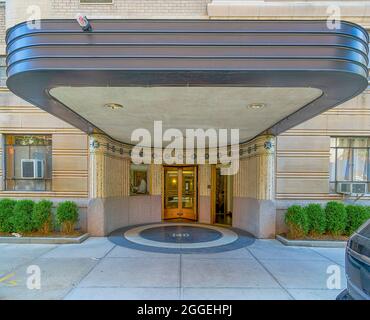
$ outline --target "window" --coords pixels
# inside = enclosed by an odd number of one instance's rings
[[[50,135],[5,135],[5,168],[6,172],[5,177],[5,186],[6,190],[15,191],[47,191],[51,190],[52,164],[52,139]]]
[[[6,57],[2,56],[0,56],[0,87],[6,87],[7,74],[6,73],[7,66],[6,65]]]
[[[80,0],[80,3],[83,4],[112,4],[113,2],[113,0]]]
[[[133,195],[148,194],[148,166],[146,165],[141,165],[131,164],[130,173],[130,194]]]
[[[370,137],[337,137],[335,138],[331,138],[330,171],[330,192],[336,192],[336,187],[338,183],[345,182],[360,182],[367,183],[367,190],[370,190]]]

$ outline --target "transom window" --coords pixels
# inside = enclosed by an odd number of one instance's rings
[[[83,4],[112,4],[113,2],[113,0],[80,0],[80,3]]]
[[[330,192],[336,192],[337,190],[338,183],[347,182],[357,183],[358,182],[367,183],[367,193],[369,193],[370,187],[370,137],[333,137],[331,140],[330,169]]]
[[[6,190],[15,191],[47,191],[51,190],[52,167],[52,139],[51,135],[5,135],[5,186]]]

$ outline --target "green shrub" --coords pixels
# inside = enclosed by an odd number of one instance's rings
[[[309,231],[314,235],[320,235],[326,232],[326,218],[324,209],[322,208],[320,204],[309,204],[305,209],[308,218],[309,224]]]
[[[331,201],[327,203],[325,210],[327,222],[327,231],[336,236],[343,234],[344,234],[347,224],[347,214],[345,206],[343,203],[335,202],[336,201]]]
[[[298,238],[303,236],[307,234],[309,227],[309,223],[306,211],[305,209],[298,205],[294,205],[290,207],[289,207],[285,216],[285,222],[288,226],[290,235],[294,238]]]
[[[14,207],[13,212],[12,222],[14,227],[14,231],[17,232],[23,233],[24,232],[29,232],[33,231],[32,214],[34,203],[32,200],[20,200],[18,201],[17,201]]]
[[[11,199],[3,199],[1,200],[0,201],[0,232],[10,233],[14,231],[12,220],[13,212],[14,207],[16,203],[16,201]]]
[[[347,218],[347,226],[346,230],[348,235],[350,235],[356,231],[363,223],[369,219],[370,219],[370,208],[368,207],[363,206],[359,205],[348,205],[346,206]]]
[[[71,201],[66,201],[60,203],[57,208],[56,214],[56,218],[59,225],[61,225],[62,231],[68,233],[72,233],[75,225],[78,220],[78,209],[77,204]]]
[[[32,220],[34,228],[38,231],[40,231],[43,233],[47,233],[51,231],[52,221],[52,208],[53,204],[51,201],[47,200],[42,200],[40,201],[34,205],[32,215]]]

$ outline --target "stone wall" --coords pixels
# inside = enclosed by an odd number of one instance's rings
[[[274,237],[275,232],[276,209],[274,200],[275,178],[275,138],[271,136],[262,135],[242,146],[241,151],[240,167],[238,172],[234,177],[233,194],[234,192],[233,213],[233,226],[247,231],[259,238],[267,238]]]
[[[286,230],[283,220],[287,207],[293,204],[324,203],[331,200],[353,202],[356,198],[349,198],[337,193],[330,193],[329,185],[330,143],[330,138],[339,136],[350,137],[370,136],[370,89],[357,97],[316,117],[297,126],[277,137],[276,188],[277,218],[277,232],[282,232]],[[358,204],[370,205],[370,195],[366,195],[357,200]]]
[[[0,198],[8,197],[22,199],[26,198],[36,200],[43,198],[47,198],[51,200],[56,204],[61,201],[68,200],[73,200],[80,206],[80,225],[83,230],[86,230],[86,217],[88,193],[88,138],[86,134],[36,107],[33,106],[17,97],[6,88],[0,89],[0,136],[3,137],[8,134],[48,134],[52,136],[52,190],[40,192],[34,191],[15,191],[5,190],[3,161],[5,154],[2,142],[0,146]]]
[[[5,13],[5,3],[0,3],[0,55],[4,55],[6,52],[5,34],[6,32]]]
[[[130,147],[126,145],[113,140],[106,136],[101,134],[94,134],[90,136],[90,168],[89,172],[90,188],[90,197],[88,207],[88,229],[89,233],[95,236],[104,236],[117,229],[125,226],[146,223],[157,222],[161,222],[161,183],[158,184],[158,180],[161,179],[161,167],[157,165],[152,165],[149,171],[151,173],[150,194],[146,195],[136,195],[130,196]]]
[[[226,1],[220,0],[212,0],[207,7],[207,12],[210,19],[244,19],[277,20],[290,20],[294,19],[305,20],[326,19],[339,18],[345,21],[349,21],[360,24],[366,28],[370,28],[370,17],[368,13],[370,8],[370,1],[354,1],[350,0],[332,1],[309,0],[301,1],[288,0],[278,1],[271,0],[269,1],[246,1],[230,0]]]

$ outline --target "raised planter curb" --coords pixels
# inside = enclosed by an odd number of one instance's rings
[[[280,235],[276,235],[276,239],[286,246],[294,246],[311,247],[315,247],[336,248],[345,248],[347,243],[347,241],[338,241],[318,240],[290,240]]]
[[[90,234],[86,233],[78,237],[0,237],[0,243],[15,244],[77,244],[81,243],[86,240],[89,236],[89,235]]]

